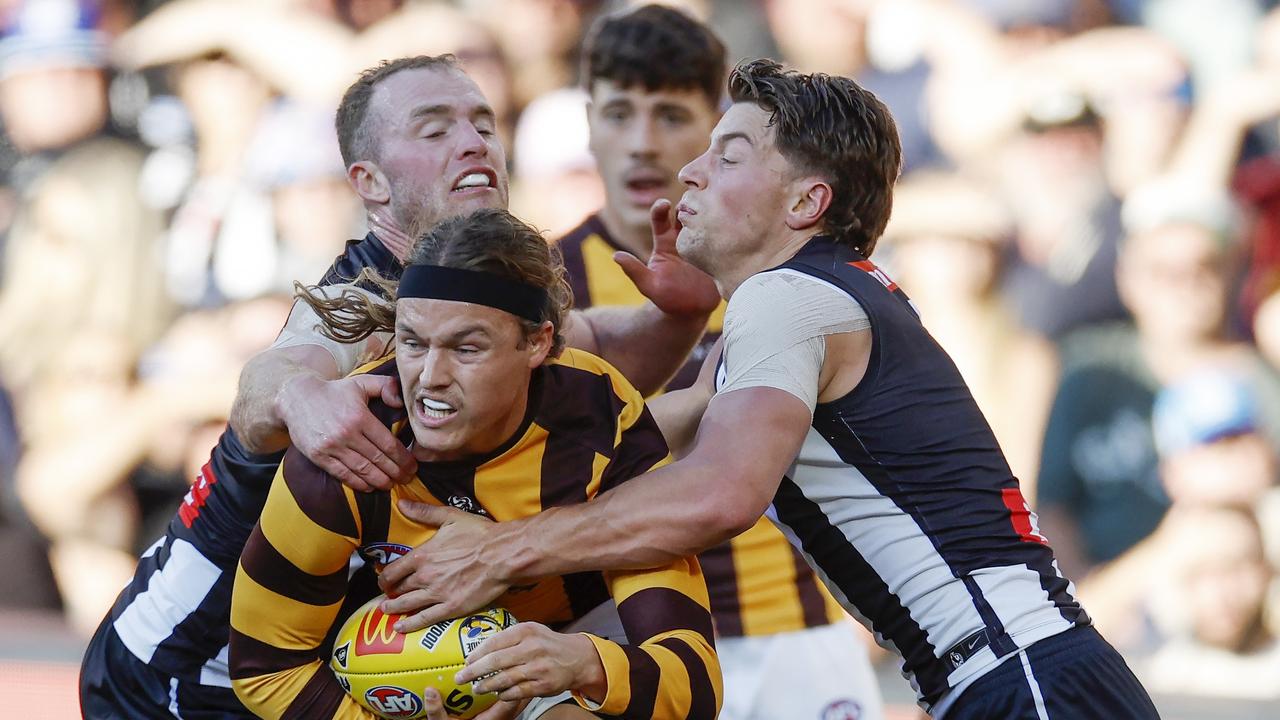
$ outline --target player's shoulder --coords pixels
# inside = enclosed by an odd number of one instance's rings
[[[567,348],[558,358],[545,364],[541,371],[541,401],[537,419],[540,425],[572,434],[594,428],[603,430],[614,427],[622,414],[639,412],[644,402],[643,397],[619,371],[602,358],[579,349]],[[613,448],[612,430],[602,434],[607,437],[603,448]]]
[[[350,537],[359,537],[359,529],[355,520],[355,492],[311,461],[294,446],[286,451],[276,482],[283,482],[297,509],[313,523],[332,532]]]
[[[571,252],[578,248],[585,242],[595,237],[608,241],[608,235],[602,223],[597,215],[593,214],[585,218],[580,224],[557,239],[554,243],[564,252]]]
[[[643,402],[643,397],[623,374],[609,362],[598,356],[581,349],[566,348],[561,355],[545,365],[546,379],[548,385],[560,391],[569,391],[576,388],[594,393],[607,392],[617,397],[619,403],[629,403],[637,400]]]
[[[725,329],[728,334],[735,326],[769,324],[798,319],[811,311],[815,305],[820,307],[837,300],[842,304],[856,303],[852,296],[825,280],[788,268],[779,268],[758,273],[748,278],[733,292],[726,309]]]
[[[368,233],[364,238],[348,241],[342,254],[338,256],[321,281],[319,285],[333,285],[353,282],[365,268],[376,270],[384,278],[398,278],[402,271],[399,261],[389,249],[372,233]],[[376,293],[377,288],[366,288]]]
[[[358,367],[350,373],[348,377],[367,375],[383,377],[398,377],[398,370],[393,349],[383,356]],[[378,396],[369,400],[369,411],[384,425],[394,430],[397,422],[405,419],[406,415],[403,408],[393,407],[387,404]]]
[[[370,361],[354,369],[348,376],[366,375],[385,376],[395,376],[398,372],[396,364],[394,351],[391,351],[383,356]]]

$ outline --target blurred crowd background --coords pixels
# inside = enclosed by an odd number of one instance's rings
[[[853,76],[888,103],[898,122],[906,159],[892,220],[874,259],[913,297],[929,330],[953,356],[990,421],[1068,576],[1097,623],[1158,697],[1229,699],[1205,717],[1280,699],[1280,493],[1277,489],[1280,387],[1280,8],[1266,0],[708,0],[674,3],[712,24],[736,59],[772,55],[801,69]],[[288,311],[293,280],[315,281],[347,241],[366,232],[360,205],[346,184],[331,121],[337,99],[359,71],[386,57],[455,53],[495,106],[511,159],[513,211],[556,237],[603,204],[603,190],[588,148],[584,95],[577,85],[579,46],[594,17],[626,3],[579,0],[0,0],[0,621],[40,610],[60,613],[71,633],[88,634],[132,572],[134,559],[161,531],[221,431],[244,359],[269,344]]]

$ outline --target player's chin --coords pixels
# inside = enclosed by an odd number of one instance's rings
[[[453,215],[464,215],[482,209],[506,209],[508,203],[507,194],[503,189],[494,187],[472,188],[466,190],[451,192],[448,198],[449,204]]]

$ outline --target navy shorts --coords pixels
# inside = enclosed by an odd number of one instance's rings
[[[88,720],[171,720],[177,716],[187,720],[208,720],[251,719],[255,716],[244,707],[230,688],[203,685],[195,681],[173,678],[144,663],[123,644],[108,619],[101,624],[89,645],[82,663],[80,678],[80,696],[82,716]]]
[[[1093,627],[1077,627],[1033,644],[976,681],[962,692],[945,716],[946,720],[1159,720],[1159,715],[1149,696],[1117,651]]]

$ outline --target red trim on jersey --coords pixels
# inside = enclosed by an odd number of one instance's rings
[[[894,281],[885,273],[869,260],[855,261],[848,264],[871,275],[883,285],[891,292],[897,291],[898,287]]]
[[[212,470],[211,462],[206,462],[185,498],[183,503],[179,510],[179,516],[184,525],[188,528],[192,527],[207,499],[217,481],[216,477]]]
[[[1012,526],[1024,542],[1033,542],[1047,545],[1047,539],[1040,535],[1034,527],[1031,520],[1029,507],[1019,488],[1006,488],[1001,491],[1003,502],[1010,512],[1010,520]]]

